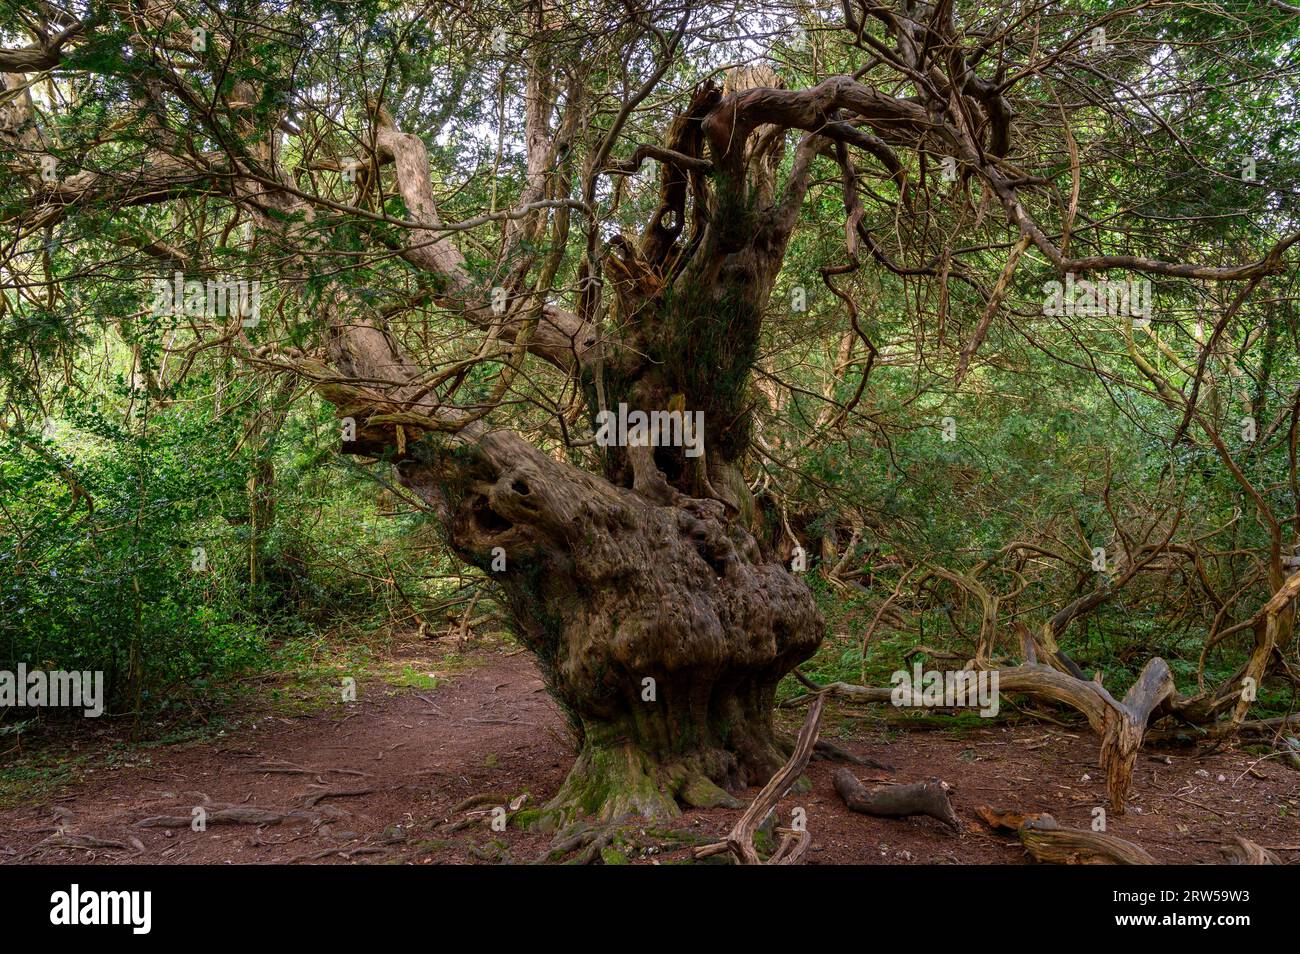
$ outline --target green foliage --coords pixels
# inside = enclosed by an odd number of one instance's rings
[[[195,466],[194,461],[219,462],[227,458],[224,436],[193,412],[150,419],[141,411],[126,427],[93,404],[69,406],[67,418],[52,418],[46,433],[9,434],[0,439],[0,488],[8,502],[0,533],[0,665],[10,669],[20,660],[32,668],[103,670],[112,708],[151,707],[179,685],[200,686],[256,661],[265,649],[262,635],[238,607],[238,595],[225,566],[237,547],[238,534],[220,519],[240,490],[244,474],[239,460]],[[197,547],[210,558],[207,572],[193,572]]]
[[[288,417],[276,438],[259,447],[246,439],[247,419],[236,412],[218,412],[210,400],[210,382],[195,377],[163,407],[153,407],[147,394],[118,383],[105,397],[87,398],[70,394],[42,430],[0,433],[0,494],[5,502],[0,528],[0,667],[104,671],[109,711],[153,711],[208,696],[234,674],[281,665],[277,646],[327,629],[370,628],[413,619],[435,589],[423,583],[430,564],[407,552],[400,541],[418,530],[418,517],[384,518],[377,513],[375,484],[334,461],[332,449],[320,446],[316,404]],[[260,491],[274,498],[274,509],[258,509],[249,484],[269,461],[276,483]],[[230,408],[256,399],[256,392],[237,386],[224,394]],[[411,685],[425,685],[422,675],[413,674]]]

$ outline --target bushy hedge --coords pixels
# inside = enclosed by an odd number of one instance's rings
[[[379,625],[394,608],[393,579],[407,599],[419,599],[420,580],[408,553],[393,550],[416,529],[410,520],[383,518],[376,512],[377,487],[343,465],[317,435],[326,429],[321,408],[306,404],[285,422],[271,442],[241,441],[245,421],[234,415],[218,418],[198,386],[194,394],[147,412],[142,405],[123,415],[120,395],[113,409],[67,401],[43,429],[0,431],[0,669],[103,670],[109,711],[146,711],[198,695],[236,673],[269,665],[278,639],[351,625]],[[248,486],[260,454],[271,454],[276,517],[254,534]],[[256,570],[249,568],[255,538]]]

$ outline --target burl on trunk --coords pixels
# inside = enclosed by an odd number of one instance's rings
[[[654,819],[678,815],[677,801],[694,806],[736,804],[726,790],[764,782],[789,755],[772,730],[774,688],[783,675],[815,651],[823,624],[807,585],[778,563],[764,561],[754,538],[735,521],[728,522],[721,502],[678,495],[661,504],[547,456],[513,433],[496,431],[454,451],[422,450],[400,467],[403,481],[444,513],[455,552],[497,579],[511,607],[522,640],[538,659],[548,687],[562,707],[579,739],[580,753],[562,789],[547,808],[553,822],[562,823],[580,815],[612,819],[631,813]]]

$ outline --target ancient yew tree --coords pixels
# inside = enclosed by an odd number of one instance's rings
[[[949,363],[954,387],[974,377],[1006,313],[1021,321],[1011,290],[1053,279],[1154,281],[1171,296],[1193,283],[1242,299],[1295,270],[1291,194],[1259,187],[1250,237],[1218,234],[1219,210],[1145,204],[1139,190],[1162,191],[1142,138],[1171,130],[1150,98],[1191,94],[1208,15],[1186,5],[1035,4],[849,0],[829,8],[760,3],[270,4],[231,4],[101,3],[85,13],[44,2],[10,14],[2,49],[5,277],[52,315],[74,313],[88,286],[126,299],[123,314],[147,312],[151,282],[175,274],[203,282],[229,276],[261,282],[259,309],[179,308],[168,375],[212,349],[246,372],[309,388],[336,409],[342,451],[431,515],[456,554],[491,580],[576,734],[578,759],[552,806],[560,816],[671,816],[680,804],[717,805],[774,774],[790,751],[772,722],[776,684],[819,647],[825,624],[798,565],[813,542],[755,471],[789,451],[761,423],[786,398],[771,359],[810,313],[834,320],[840,357],[813,430],[817,440],[853,425],[885,430],[871,402],[871,373],[909,349]],[[977,579],[1000,559],[1060,555],[1019,541],[971,571],[938,576],[985,602],[976,663],[994,667],[999,643],[1029,649],[1013,689],[1073,703],[1108,737],[1119,800],[1152,710],[1210,721],[1235,705],[1241,676],[1262,681],[1291,637],[1289,601],[1237,624],[1258,629],[1258,646],[1241,673],[1218,690],[1176,700],[1162,661],[1124,722],[1085,690],[1057,684],[1083,676],[1057,640],[1158,556],[1198,558],[1167,509],[1138,529],[1118,527],[1125,560],[1117,580],[1078,592],[1025,643],[998,629],[998,594]],[[1272,593],[1284,589],[1284,537],[1296,529],[1236,466],[1219,418],[1189,383],[1169,384],[1122,324],[1118,348],[1182,424],[1177,439],[1219,452],[1274,535],[1265,573]],[[901,307],[940,316],[937,343],[918,316],[914,345],[885,349],[870,329],[883,327],[856,282],[865,273],[905,283]],[[1240,60],[1238,81],[1259,85],[1295,49],[1296,16],[1279,3],[1253,14],[1265,49]],[[703,442],[594,439],[603,413],[640,413],[698,418]],[[798,233],[810,223],[839,237],[799,267],[816,281],[782,277]],[[1230,171],[1208,171],[1204,189],[1232,190],[1246,140],[1222,146]],[[165,392],[157,354],[140,357],[146,387]],[[1202,343],[1204,366],[1239,303]]]

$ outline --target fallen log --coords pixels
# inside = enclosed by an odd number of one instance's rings
[[[1282,865],[1282,861],[1275,853],[1242,836],[1234,835],[1230,841],[1220,846],[1220,853],[1224,856],[1224,864],[1235,865]]]
[[[835,789],[850,810],[879,817],[899,818],[915,815],[925,815],[936,819],[956,833],[960,829],[960,822],[951,804],[951,785],[936,779],[921,783],[885,785],[874,789],[869,789],[844,767],[835,773],[833,780]]]
[[[1144,849],[1132,842],[1106,833],[1061,827],[1050,815],[1044,815],[1028,821],[1019,829],[1020,840],[1028,852],[1039,862],[1065,864],[1153,865],[1160,863]]]
[[[979,806],[975,811],[991,828],[1015,831],[1026,849],[1038,862],[1062,864],[1092,864],[1147,865],[1160,863],[1144,849],[1130,841],[1100,832],[1064,828],[1049,814],[997,810],[987,806]],[[1227,864],[1262,865],[1282,863],[1276,854],[1241,836],[1235,835],[1219,849]]]
[[[978,806],[976,812],[991,828],[1015,831],[1027,851],[1039,862],[1062,864],[1101,864],[1138,865],[1159,864],[1152,856],[1136,844],[1105,833],[1064,828],[1048,813],[1024,813],[994,809],[989,806]]]

